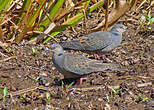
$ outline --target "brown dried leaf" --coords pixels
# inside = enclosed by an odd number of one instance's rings
[[[2,27],[0,25],[0,40],[3,41],[4,41],[4,37]]]

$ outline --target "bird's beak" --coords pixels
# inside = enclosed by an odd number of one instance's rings
[[[54,52],[50,49],[48,48],[46,48],[42,53],[46,54],[50,52]]]

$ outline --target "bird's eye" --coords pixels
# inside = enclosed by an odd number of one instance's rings
[[[56,49],[56,46],[53,46],[52,49]]]

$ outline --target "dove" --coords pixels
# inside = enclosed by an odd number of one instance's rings
[[[109,70],[107,69],[115,71],[119,69],[118,68],[119,65],[112,63],[103,63],[97,60],[93,59],[89,59],[89,58],[79,54],[75,54],[67,52],[64,52],[64,51],[61,45],[59,44],[52,44],[50,47],[52,52],[53,52],[52,60],[57,70],[64,75],[64,78],[81,78],[83,76],[90,74],[94,72],[104,71],[105,70]]]
[[[114,49],[120,45],[122,41],[122,33],[126,31],[126,27],[122,24],[115,24],[110,31],[100,31],[91,33],[83,36],[75,40],[62,42],[58,43],[65,49],[67,49],[78,50],[88,52],[96,52],[94,51],[108,52]]]

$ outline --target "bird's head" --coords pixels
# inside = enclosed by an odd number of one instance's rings
[[[127,31],[126,27],[122,24],[115,24],[112,29],[112,31],[117,31],[121,33],[125,32],[126,31]]]
[[[51,51],[55,53],[62,52],[63,50],[63,49],[60,44],[51,44],[50,49],[51,47]]]

